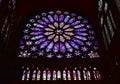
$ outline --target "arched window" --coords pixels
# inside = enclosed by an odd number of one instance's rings
[[[98,58],[99,56],[97,51],[98,47],[98,43],[94,36],[94,32],[92,24],[84,17],[76,13],[69,11],[64,11],[56,10],[58,11],[53,11],[43,12],[32,14],[34,15],[29,18],[28,18],[24,21],[26,21],[23,25],[22,38],[21,36],[20,43],[20,48],[18,57],[33,58],[37,58],[41,57],[46,58],[77,58],[75,57],[84,58]]]

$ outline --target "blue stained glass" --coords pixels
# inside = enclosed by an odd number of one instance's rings
[[[86,47],[81,47],[81,50],[86,51],[89,49]]]
[[[82,20],[82,23],[88,23],[88,20]]]
[[[43,56],[44,55],[44,51],[42,50],[41,52],[41,49],[38,53],[39,56]]]
[[[54,20],[58,22],[58,15],[56,13],[54,16]]]
[[[73,41],[78,44],[80,45],[84,45],[84,43],[78,39],[74,38],[73,37]]]
[[[26,75],[26,71],[25,70],[23,71],[22,80],[25,80]]]
[[[25,33],[29,33],[29,29],[24,29],[23,32]]]
[[[46,57],[51,58],[54,56],[52,55],[54,54],[50,53],[49,54],[48,53]]]
[[[32,24],[36,27],[43,28],[44,28],[44,26],[37,23]]]
[[[46,41],[42,43],[40,47],[41,48],[45,48],[48,44],[50,41]]]
[[[69,42],[72,46],[73,47],[76,49],[79,49],[79,46],[72,41],[69,41]]]
[[[81,24],[74,26],[74,28],[80,28],[86,26],[84,24]]]
[[[42,17],[43,21],[47,22],[45,23],[50,23],[50,22],[46,17]]]
[[[59,17],[59,20],[61,23],[64,19],[64,15],[62,13]]]
[[[45,37],[42,35],[38,36],[33,36],[31,39],[31,40],[35,40]]]
[[[38,35],[43,34],[42,30],[41,32],[33,32],[29,34],[31,35]]]
[[[46,27],[47,23],[41,20],[38,20],[36,21],[42,25],[45,25]]]
[[[64,22],[67,22],[70,18],[69,14],[68,16],[65,17]]]
[[[92,42],[88,41],[87,43],[86,41],[86,45],[90,46],[91,44],[92,46]]]
[[[70,44],[66,42],[65,45],[67,49],[69,52],[73,52],[73,48],[69,45]]]
[[[36,45],[35,47],[34,45],[32,48],[31,46],[31,51],[36,51],[37,49]]]
[[[60,43],[60,50],[62,53],[66,52],[66,49],[64,44],[62,43]]]
[[[53,47],[54,43],[52,42],[47,46],[46,50],[47,52],[51,51],[51,50]]]
[[[74,22],[75,20],[75,18],[71,18],[68,22],[70,24]]]
[[[88,39],[86,37],[78,36],[73,36],[76,38],[84,41]]]
[[[41,39],[36,41],[35,44],[40,44],[46,40],[46,38],[41,38]]]
[[[79,56],[81,54],[80,51],[75,51],[74,55],[75,54],[77,56]]]
[[[72,23],[71,26],[74,26],[80,24],[80,21],[76,21]]]
[[[92,26],[87,19],[73,12],[63,11],[57,10],[59,11],[50,11],[41,13],[38,15],[33,16],[24,24],[23,35],[21,40],[20,41],[20,50],[21,50],[18,56],[19,57],[29,57],[33,58],[37,53],[38,57],[40,56],[44,56],[46,54],[47,56],[45,57],[50,58],[54,57],[58,58],[62,58],[64,57],[69,58],[73,57],[78,56],[82,58],[87,58],[85,57],[92,58],[99,57],[98,53],[97,55],[98,43],[94,36],[95,33],[93,29],[92,30]],[[28,56],[24,49],[27,49],[32,51],[32,54],[30,51]],[[90,51],[94,51],[91,55]],[[40,51],[43,51],[43,53],[38,52]],[[37,48],[33,48],[33,46],[35,47]],[[38,50],[39,49],[41,50]]]
[[[84,32],[85,33],[81,32],[74,32],[77,34],[83,36],[87,36],[88,34]]]
[[[56,43],[54,46],[54,47],[53,51],[56,52],[60,51],[59,50],[59,43]]]
[[[94,32],[92,29],[90,30],[89,31],[90,34],[94,34]]]
[[[31,37],[28,35],[24,35],[23,38],[25,39],[29,39]]]
[[[36,31],[43,31],[43,29],[41,28],[31,28],[31,30]]]
[[[62,58],[64,56],[60,54],[56,56],[58,57],[56,58]]]
[[[20,45],[23,45],[24,44],[22,40],[20,40]]]
[[[87,29],[83,28],[78,28],[76,29],[75,30],[75,31],[80,32],[87,31]]]
[[[49,20],[52,22],[54,22],[54,20],[52,16],[50,15],[48,15]]]
[[[88,40],[94,40],[94,36],[89,35],[91,36],[87,37],[90,39]]]

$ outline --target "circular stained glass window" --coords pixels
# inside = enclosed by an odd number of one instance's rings
[[[99,57],[98,53],[97,52],[98,46],[98,42],[95,40],[93,27],[88,20],[84,18],[84,17],[72,12],[67,11],[63,11],[57,10],[59,11],[50,11],[41,13],[37,15],[33,15],[35,16],[30,18],[29,19],[24,25],[23,33],[22,38],[20,41],[20,51],[18,56],[21,57],[36,58],[40,57],[53,58],[74,58],[78,57],[83,58],[95,58]]]

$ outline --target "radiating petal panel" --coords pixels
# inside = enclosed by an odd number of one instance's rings
[[[60,48],[59,47],[59,43],[55,43],[57,44],[54,44],[53,52],[54,50],[54,52],[58,52]]]
[[[46,51],[48,52],[52,50],[54,43],[52,42],[47,46]]]
[[[66,47],[69,52],[73,52],[73,48],[71,47],[69,43],[66,42],[65,45]]]
[[[65,45],[62,43],[60,43],[60,51],[63,53],[67,52],[66,51]]]
[[[42,43],[40,47],[41,48],[45,48],[48,44],[50,41],[46,41]]]

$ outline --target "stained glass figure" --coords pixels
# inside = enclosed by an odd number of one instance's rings
[[[57,72],[57,80],[61,80],[61,71],[59,69]]]
[[[91,80],[91,74],[89,70],[86,69],[88,68],[84,68],[83,72],[84,80]]]
[[[83,72],[83,76],[84,80],[87,80],[86,68],[84,68]]]
[[[38,57],[40,56],[50,58],[54,58],[52,57],[59,58],[73,58],[77,57],[84,58],[98,58],[99,56],[97,52],[98,47],[98,43],[95,38],[94,33],[93,27],[89,21],[84,17],[78,14],[68,11],[63,11],[59,10],[57,11],[50,11],[42,13],[42,12],[35,15],[36,13],[35,14],[30,17],[32,18],[27,19],[26,23],[24,23],[23,28],[22,37],[20,40],[20,51],[18,57],[39,58]]]
[[[73,70],[73,79],[76,80],[77,80],[77,77],[76,72],[77,71]]]
[[[24,70],[22,76],[22,80],[25,80],[27,73],[26,75],[26,70]]]
[[[47,73],[47,80],[51,80],[51,74],[50,69]]]
[[[26,80],[30,80],[30,70],[27,66],[27,76]]]
[[[76,67],[73,69],[72,67],[66,68],[61,72],[58,68],[57,72],[56,69],[52,71],[51,69],[51,72],[49,68],[43,70],[42,74],[41,75],[41,71],[37,66],[37,70],[35,67],[32,67],[32,69],[28,67],[24,68],[23,66],[22,69],[23,69],[22,76],[22,80],[25,81],[27,80],[28,81],[32,80],[35,81],[41,80],[42,77],[42,80],[101,80],[101,76],[99,71],[96,67],[92,68],[91,69],[91,65],[90,67],[85,68],[87,67],[80,68],[82,67]]]
[[[68,80],[71,80],[71,73],[69,69],[67,72],[67,76]]]
[[[80,70],[77,70],[78,81],[79,80],[81,80],[81,75]]]
[[[56,80],[57,74],[56,76],[56,71],[54,69],[53,74],[53,80]]]
[[[36,70],[34,70],[32,76],[32,80],[36,80]]]
[[[95,81],[96,80],[101,80],[100,72],[97,70],[98,69],[94,67],[93,73]]]
[[[86,74],[87,72],[87,80],[91,80],[91,74],[89,70],[87,70]]]
[[[43,71],[43,76],[42,80],[46,80],[46,70]]]
[[[37,75],[37,80],[40,80],[41,72],[42,71],[38,70]]]
[[[63,80],[67,80],[66,73],[65,69],[64,71],[63,69]]]

